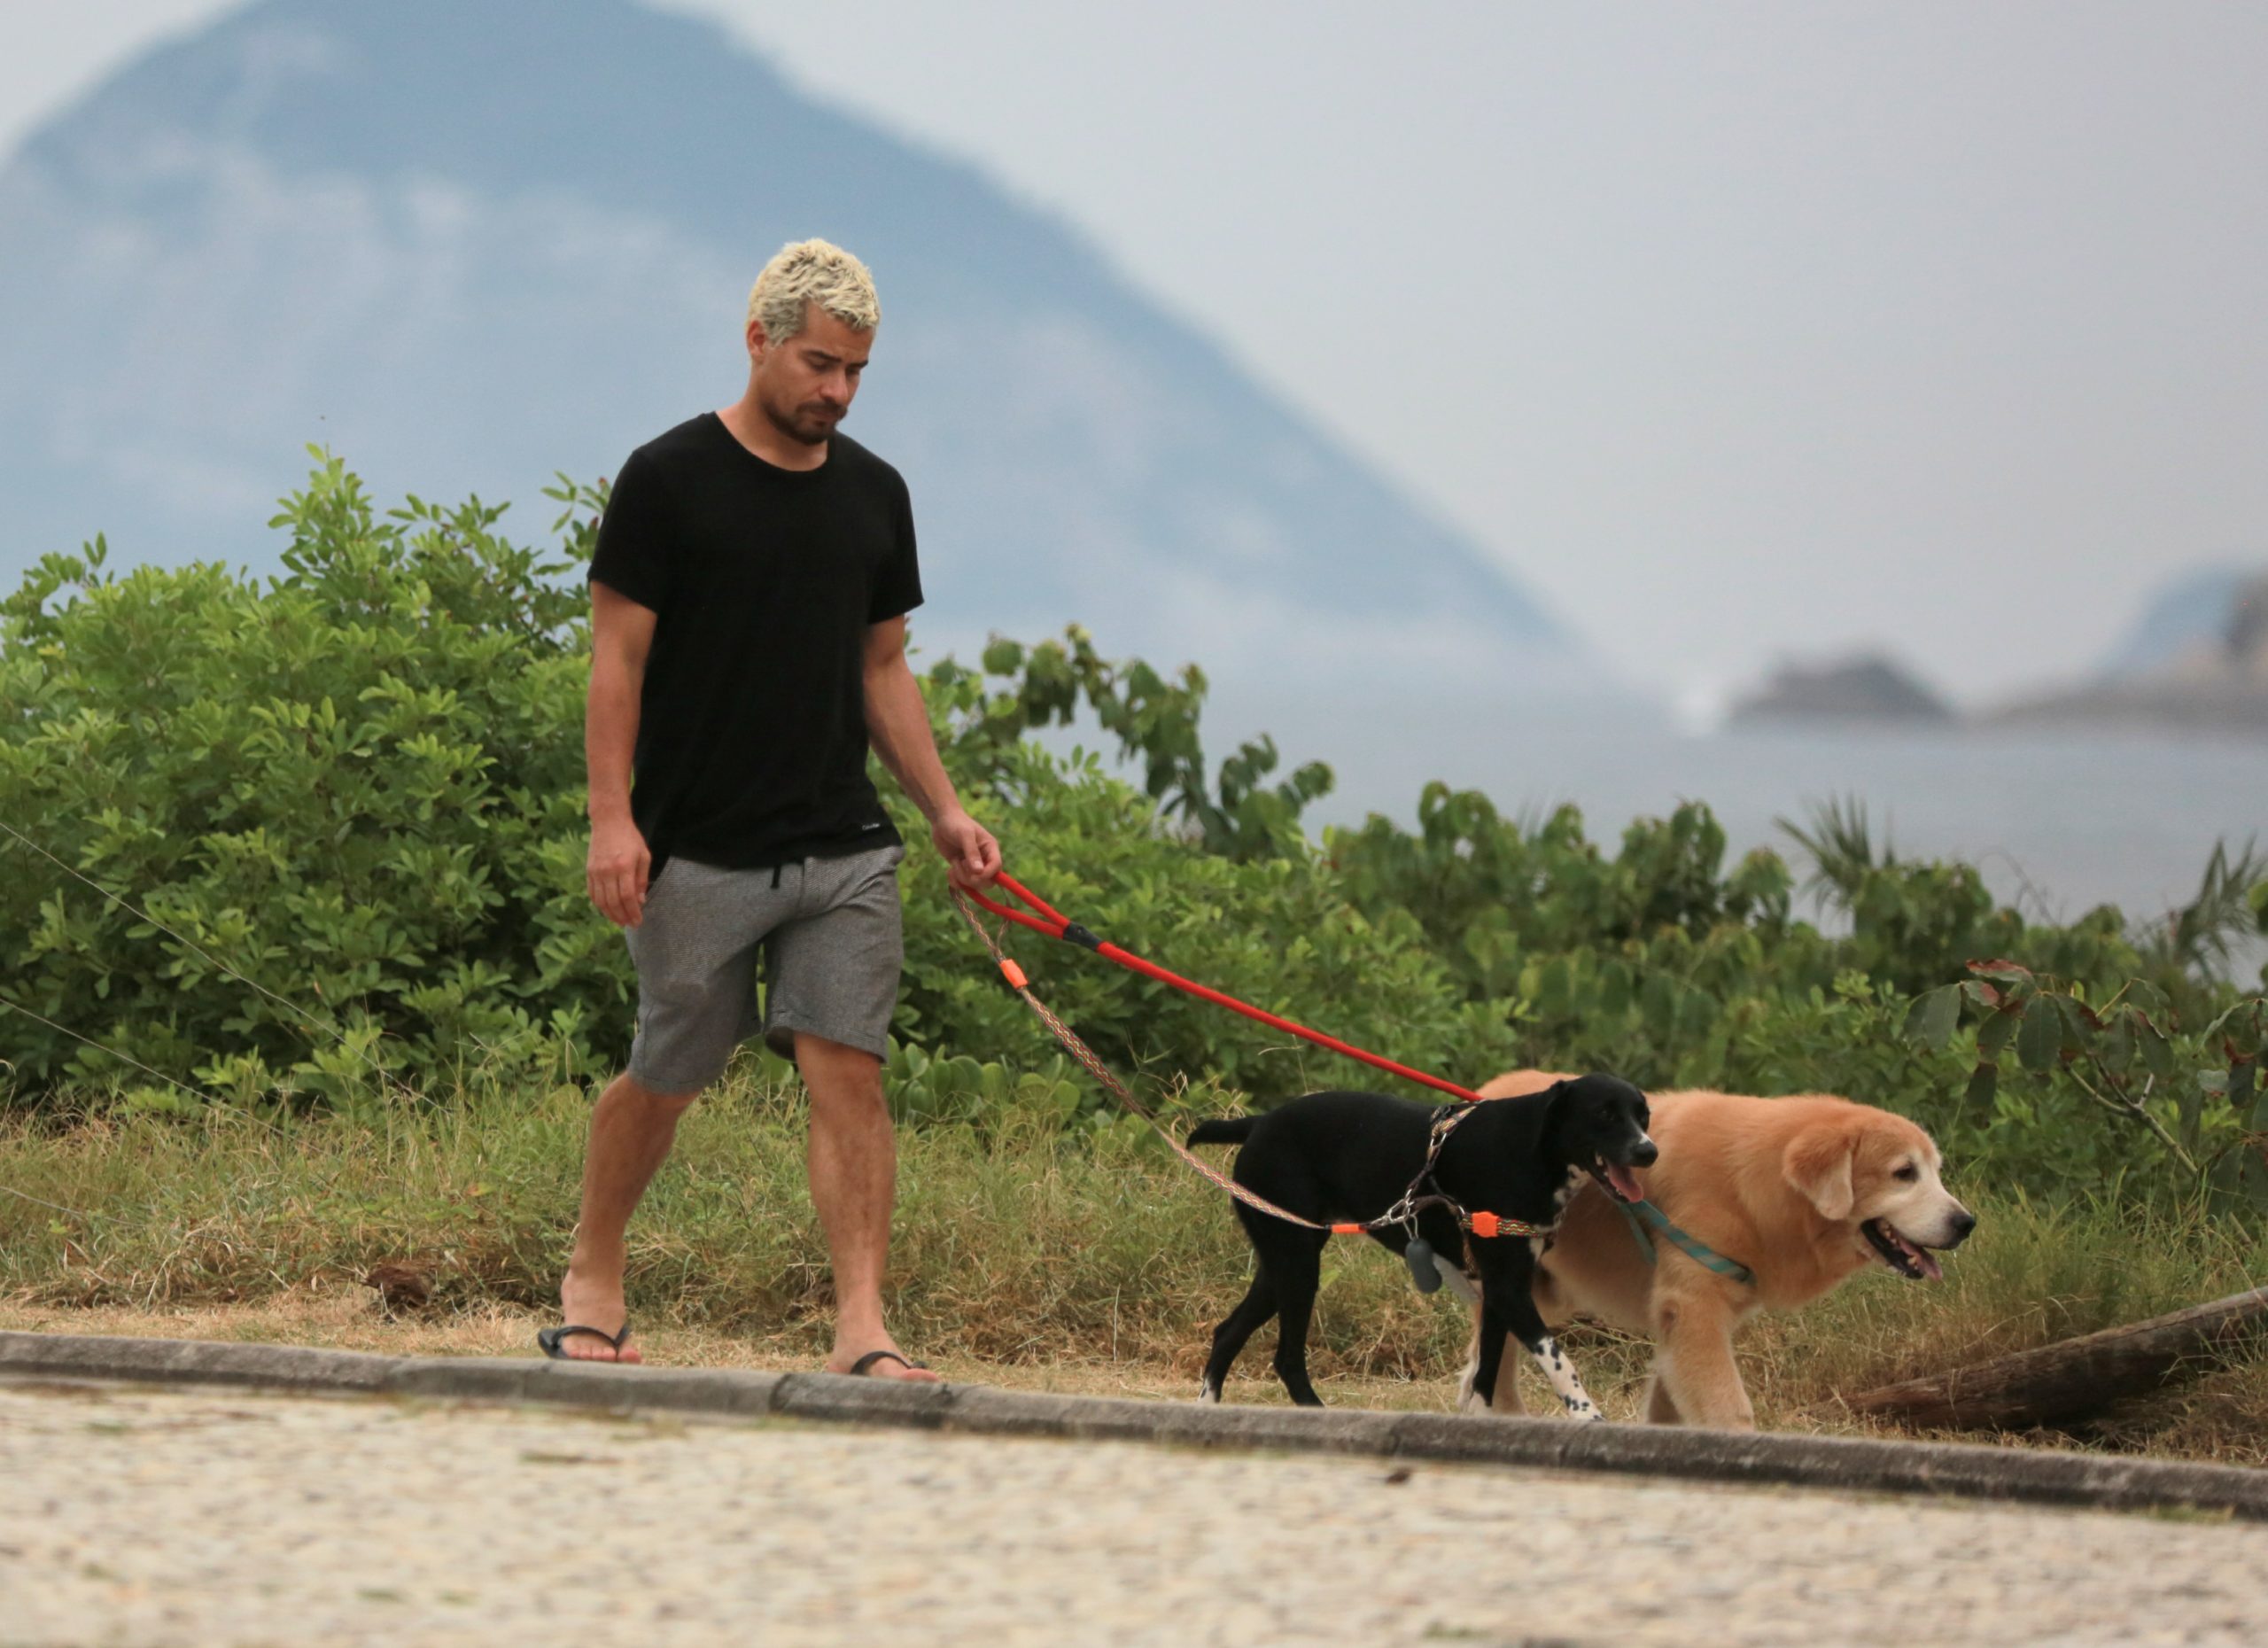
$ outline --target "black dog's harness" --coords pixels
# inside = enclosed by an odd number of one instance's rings
[[[1471,1103],[1443,1105],[1433,1113],[1425,1162],[1401,1199],[1371,1225],[1371,1229],[1398,1224],[1409,1232],[1402,1256],[1418,1292],[1430,1294],[1441,1287],[1444,1279],[1433,1247],[1418,1233],[1418,1214],[1429,1207],[1441,1206],[1449,1209],[1460,1229],[1472,1235],[1549,1238],[1557,1228],[1557,1218],[1548,1225],[1493,1215],[1473,1215],[1465,1209],[1432,1180],[1437,1160],[1450,1134],[1474,1110]],[[1470,1281],[1474,1276],[1468,1254],[1458,1265]],[[1492,1228],[1481,1230],[1476,1221],[1485,1219]]]
[[[1415,1240],[1417,1214],[1435,1206],[1447,1208],[1462,1230],[1479,1236],[1545,1237],[1557,1229],[1557,1220],[1546,1225],[1499,1215],[1469,1211],[1433,1181],[1438,1158],[1449,1136],[1475,1110],[1469,1102],[1441,1106],[1435,1112],[1429,1130],[1427,1152],[1418,1171],[1401,1198],[1387,1211],[1361,1228],[1373,1229],[1399,1224],[1408,1229]]]

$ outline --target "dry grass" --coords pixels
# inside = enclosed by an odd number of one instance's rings
[[[550,1308],[572,1216],[587,1100],[568,1086],[545,1093],[474,1092],[447,1108],[376,1122],[121,1119],[1,1126],[0,1327],[266,1341],[417,1354],[525,1354]],[[1130,1133],[1065,1138],[1042,1120],[1009,1112],[983,1131],[936,1125],[904,1133],[892,1311],[900,1339],[951,1378],[1026,1389],[1183,1399],[1192,1394],[1212,1325],[1243,1291],[1247,1255],[1217,1192]],[[1980,1230],[1933,1287],[1868,1273],[1804,1312],[1757,1323],[1742,1341],[1743,1369],[1767,1426],[1847,1433],[1835,1395],[2150,1315],[2253,1286],[2268,1271],[2268,1248],[2236,1224],[2111,1209],[2054,1210],[1983,1196]],[[698,1108],[634,1227],[631,1302],[648,1358],[677,1365],[814,1367],[825,1348],[830,1302],[823,1247],[803,1185],[800,1108],[789,1094],[743,1082]],[[1318,1385],[1332,1405],[1446,1411],[1466,1337],[1461,1311],[1411,1292],[1398,1262],[1365,1242],[1333,1247],[1310,1346]],[[2186,1458],[2268,1465],[2268,1366],[2215,1372],[2114,1419],[2086,1443]],[[1612,1417],[1635,1417],[1648,1347],[1580,1326],[1568,1337],[1588,1383]],[[380,1263],[416,1274],[431,1292],[423,1308],[391,1313],[362,1279]],[[1264,1329],[1240,1362],[1230,1400],[1280,1403]]]

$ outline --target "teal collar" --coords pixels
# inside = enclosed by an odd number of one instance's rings
[[[1630,1203],[1617,1201],[1614,1204],[1625,1217],[1650,1265],[1655,1263],[1655,1250],[1647,1231],[1657,1232],[1704,1267],[1746,1286],[1754,1285],[1754,1274],[1745,1266],[1716,1252],[1668,1220],[1660,1209],[1646,1200]]]

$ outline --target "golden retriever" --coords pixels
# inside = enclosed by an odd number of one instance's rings
[[[1942,1276],[1930,1250],[1955,1248],[1975,1225],[1975,1217],[1941,1185],[1939,1151],[1922,1128],[1895,1114],[1834,1096],[1805,1095],[1770,1099],[1690,1090],[1650,1095],[1659,1161],[1639,1173],[1644,1194],[1674,1224],[1753,1273],[1752,1283],[1716,1273],[1658,1236],[1651,1262],[1625,1217],[1595,1187],[1573,1197],[1533,1286],[1542,1318],[1556,1328],[1578,1313],[1653,1339],[1657,1350],[1645,1413],[1650,1421],[1751,1430],[1754,1411],[1731,1353],[1734,1331],[1753,1310],[1801,1306],[1872,1262],[1913,1279]],[[1540,1092],[1562,1077],[1527,1069],[1501,1075],[1479,1090],[1485,1099]],[[1501,1388],[1490,1410],[1471,1393],[1474,1356],[1459,1388],[1465,1409],[1518,1413],[1518,1393]]]

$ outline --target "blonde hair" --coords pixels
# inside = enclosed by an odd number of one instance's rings
[[[807,304],[815,303],[827,314],[856,331],[872,331],[879,323],[879,304],[870,271],[856,256],[826,240],[815,238],[787,245],[766,263],[750,292],[748,319],[762,323],[767,339],[776,346],[804,330]]]

